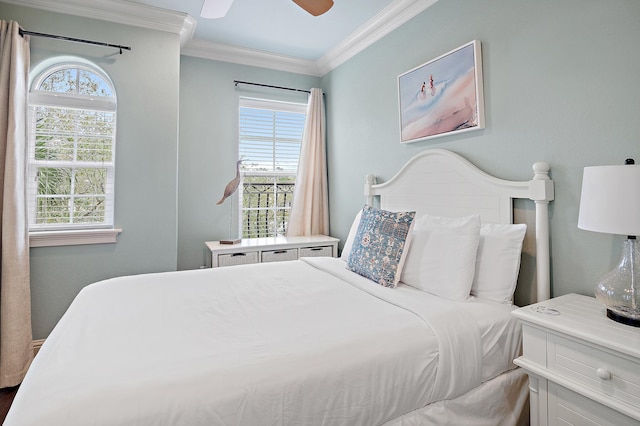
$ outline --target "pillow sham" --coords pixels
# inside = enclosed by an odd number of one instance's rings
[[[341,254],[340,258],[345,261],[348,261],[349,256],[353,246],[353,242],[355,238],[356,233],[357,233],[362,213],[361,209],[356,215],[352,224],[348,235],[345,241]]]
[[[475,275],[471,291],[472,296],[495,301],[501,303],[512,303],[520,266],[523,242],[527,227],[525,224],[483,224],[480,230],[480,241],[477,254]]]
[[[357,231],[347,263],[347,269],[367,278],[385,287],[395,287],[399,281],[402,269],[410,243],[415,212],[392,212],[379,209],[367,205],[363,208]]]
[[[412,244],[402,274],[401,281],[406,284],[419,289],[450,300],[464,301],[469,298],[475,272],[476,257],[480,236],[480,215],[474,215],[456,218],[425,215],[416,220]]]

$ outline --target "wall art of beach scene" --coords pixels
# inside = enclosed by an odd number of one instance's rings
[[[484,128],[484,120],[482,108],[482,82],[481,78],[480,45],[478,41],[473,41],[459,48],[403,74],[398,77],[400,112],[401,142],[413,142],[454,132]]]

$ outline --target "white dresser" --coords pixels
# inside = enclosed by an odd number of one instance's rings
[[[515,310],[512,314],[521,320],[523,327],[523,355],[513,361],[528,372],[530,380],[531,425],[640,425],[640,328],[620,324],[607,318],[604,306],[594,298],[575,294],[570,294]]]
[[[282,237],[242,239],[238,244],[222,244],[218,241],[206,242],[205,244],[211,253],[210,266],[214,267],[278,261],[295,260],[301,257],[330,256],[337,258],[339,238],[322,235],[312,236]]]

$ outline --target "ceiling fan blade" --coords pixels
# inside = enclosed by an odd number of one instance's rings
[[[292,1],[309,13],[314,16],[318,16],[328,11],[334,4],[333,0],[294,0]]]
[[[224,17],[227,13],[230,7],[234,0],[204,0],[203,3],[200,15],[201,17],[209,19],[214,19]]]

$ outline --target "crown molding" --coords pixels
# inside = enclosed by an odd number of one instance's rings
[[[192,39],[197,25],[197,20],[189,15],[185,15],[184,19],[183,24],[179,33],[180,35],[180,44],[182,48]]]
[[[2,0],[2,2],[54,12],[112,22],[127,25],[177,34],[179,34],[182,47],[193,37],[197,21],[187,14],[119,0]]]
[[[182,55],[191,56],[320,77],[334,69],[431,6],[439,0],[396,0],[316,61],[307,60],[251,49],[192,38],[198,21],[187,14],[120,0],[0,0],[2,2],[67,14],[173,33],[180,36]]]
[[[316,61],[298,59],[245,48],[193,39],[181,51],[182,55],[191,56],[285,71],[321,77],[405,23],[437,2],[439,0],[396,0],[344,40]]]
[[[192,39],[181,49],[181,55],[189,56],[234,63],[289,72],[320,77],[320,75],[315,61],[295,58],[277,54],[225,44],[211,42],[199,39]]]
[[[384,9],[378,14],[316,61],[316,65],[320,74],[323,75],[334,69],[408,21],[437,2],[439,0],[396,0]]]

